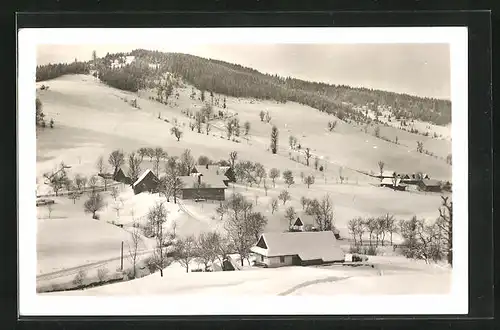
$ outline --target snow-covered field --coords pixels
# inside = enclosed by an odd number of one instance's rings
[[[251,269],[243,271],[225,272],[208,272],[186,273],[180,265],[174,264],[165,270],[164,277],[160,277],[159,273],[131,281],[98,287],[86,290],[52,293],[48,295],[103,295],[108,296],[121,295],[125,296],[142,295],[174,295],[178,294],[218,296],[237,295],[289,295],[380,294],[445,294],[449,291],[451,280],[451,272],[445,267],[434,267],[417,262],[396,257],[378,257],[379,263],[376,268],[366,267],[351,268],[346,266],[306,267],[287,267],[271,269]]]
[[[238,160],[250,160],[262,163],[266,168],[291,169],[297,182],[288,189],[293,199],[271,214],[270,199],[277,196],[286,186],[281,179],[276,180],[276,188],[270,188],[266,197],[263,186],[246,187],[238,184],[226,190],[226,198],[233,192],[240,192],[254,202],[254,208],[268,217],[267,231],[283,231],[289,226],[283,212],[290,205],[301,211],[300,197],[321,197],[328,193],[333,201],[335,223],[343,237],[348,237],[347,222],[355,216],[376,216],[391,213],[399,220],[416,215],[420,218],[436,219],[440,202],[439,194],[401,192],[375,187],[373,179],[356,171],[378,171],[378,161],[384,161],[388,169],[407,172],[422,171],[434,178],[451,179],[451,167],[443,161],[417,153],[414,146],[415,141],[423,140],[426,148],[444,157],[451,151],[451,141],[434,139],[401,131],[393,127],[381,127],[381,136],[397,135],[402,145],[394,145],[364,133],[358,128],[339,121],[334,132],[326,132],[326,123],[336,118],[306,106],[294,103],[279,104],[275,102],[227,98],[228,111],[237,113],[241,123],[248,121],[252,123],[249,138],[238,143],[226,140],[221,123],[214,122],[214,129],[209,135],[196,133],[188,128],[190,119],[180,112],[186,109],[197,111],[202,105],[199,100],[190,100],[191,86],[178,90],[180,97],[174,101],[178,106],[166,106],[137,95],[109,87],[90,76],[76,75],[60,77],[43,83],[50,86],[49,90],[37,91],[47,118],[55,118],[55,128],[40,131],[37,140],[37,164],[38,192],[49,192],[41,177],[44,172],[52,170],[62,161],[72,167],[68,171],[70,178],[77,174],[96,175],[96,159],[102,154],[106,159],[111,150],[119,148],[128,153],[142,147],[161,147],[171,155],[179,155],[188,147],[193,156],[205,155],[215,160],[227,159],[230,151],[238,151]],[[100,221],[83,212],[84,197],[75,203],[66,197],[57,197],[49,220],[46,207],[38,207],[37,231],[38,276],[101,261],[113,271],[118,266],[121,243],[130,240],[130,225],[135,221],[143,224],[148,210],[156,201],[164,201],[160,196],[144,193],[135,196],[130,187],[122,186],[117,201],[105,193],[106,208],[99,212]],[[372,292],[392,281],[387,278],[401,274],[370,276],[366,286],[360,286],[352,276],[354,270],[338,269],[292,268],[210,273],[186,273],[173,263],[162,280],[157,274],[125,283],[115,284],[79,292],[69,292],[65,294],[177,293],[189,292],[230,294],[234,293],[279,294],[301,283],[332,277],[343,279],[323,284],[327,293],[330,287],[355,286],[361,291]],[[215,212],[218,203],[197,203],[186,201],[177,204],[165,203],[168,210],[167,231],[175,225],[177,234],[183,236],[223,228]],[[289,134],[296,136],[303,147],[309,146],[326,170],[322,173],[290,159],[288,144]],[[267,149],[272,123],[280,129],[278,155],[272,155]],[[448,275],[429,273],[425,264],[420,271],[432,281],[444,283]],[[315,175],[316,181],[309,189],[300,181],[299,172]],[[184,132],[180,142],[169,133],[175,119]],[[258,115],[261,110],[268,111],[272,116],[271,124],[260,121]],[[144,250],[154,248],[154,241],[143,238]],[[135,109],[123,100],[135,98],[141,109]],[[338,180],[340,168],[348,183],[340,184]],[[401,276],[402,284],[412,280],[413,274]],[[156,119],[159,114],[170,123]],[[308,290],[321,285],[316,284],[302,290]],[[111,223],[124,224],[123,229]],[[302,163],[305,157],[300,153]]]

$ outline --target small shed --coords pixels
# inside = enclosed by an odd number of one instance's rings
[[[441,182],[437,180],[428,179],[424,179],[424,180],[419,181],[418,186],[420,190],[430,192],[441,192]]]
[[[132,187],[134,191],[134,194],[139,194],[139,193],[148,191],[149,192],[154,192],[157,190],[159,183],[159,179],[153,173],[150,169],[148,169],[133,183]]]

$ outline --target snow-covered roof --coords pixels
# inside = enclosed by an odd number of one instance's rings
[[[134,187],[142,181],[148,174],[149,173],[151,172],[152,173],[150,169],[148,169],[142,173],[137,180],[133,183],[133,187]]]
[[[207,188],[227,188],[222,179],[227,177],[221,176],[210,174],[201,174],[201,183]],[[183,183],[183,187],[181,189],[185,189],[196,188],[198,181],[198,175],[191,175],[189,176],[182,176],[178,177],[181,181]]]
[[[394,185],[394,183],[393,178],[384,178],[383,180],[382,178],[381,184],[386,185]],[[402,179],[398,178],[396,180],[396,186],[400,185],[401,180]]]
[[[256,246],[250,248],[252,252],[269,257],[292,255],[298,255],[303,260],[315,260],[320,259],[324,262],[344,260],[344,253],[341,249],[339,244],[332,231],[323,231],[319,232],[302,232],[266,233],[262,234],[260,239],[264,240],[267,249]]]
[[[396,171],[389,170],[385,170],[382,172],[382,176],[385,177],[393,177],[395,172]],[[378,175],[380,175],[380,171],[379,170]]]

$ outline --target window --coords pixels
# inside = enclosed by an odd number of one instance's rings
[[[280,263],[285,263],[285,257],[284,256],[280,256]]]

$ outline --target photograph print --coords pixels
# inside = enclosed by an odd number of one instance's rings
[[[205,306],[205,313],[221,313],[236,301],[267,301],[267,313],[347,313],[382,312],[409,313],[408,306],[397,306],[411,301],[427,313],[467,311],[467,213],[466,164],[467,134],[451,134],[467,128],[466,61],[466,31],[459,28],[435,34],[433,29],[402,28],[378,33],[376,29],[331,29],[296,29],[298,34],[271,29],[201,29],[178,32],[167,42],[144,29],[130,32],[76,30],[76,35],[65,34],[63,29],[47,33],[40,30],[26,31],[26,54],[19,53],[21,64],[25,57],[28,67],[19,91],[25,95],[26,116],[20,118],[20,145],[33,153],[30,181],[19,188],[33,195],[23,207],[29,216],[20,218],[20,227],[30,228],[32,241],[21,252],[21,300],[33,314],[36,304],[42,313],[78,311],[78,299],[97,299],[87,307],[95,313],[99,298],[150,302],[153,296],[170,306],[184,300],[184,313],[198,312],[197,301],[224,301]],[[264,306],[256,304],[234,311],[239,314],[263,313]],[[111,313],[121,313],[118,306],[103,302],[100,306]],[[453,201],[461,201],[458,216],[453,219]],[[320,308],[309,302],[331,301]],[[173,35],[172,29],[162,29],[158,34]],[[302,305],[284,307],[278,300]],[[43,301],[53,301],[60,309],[46,305]]]

